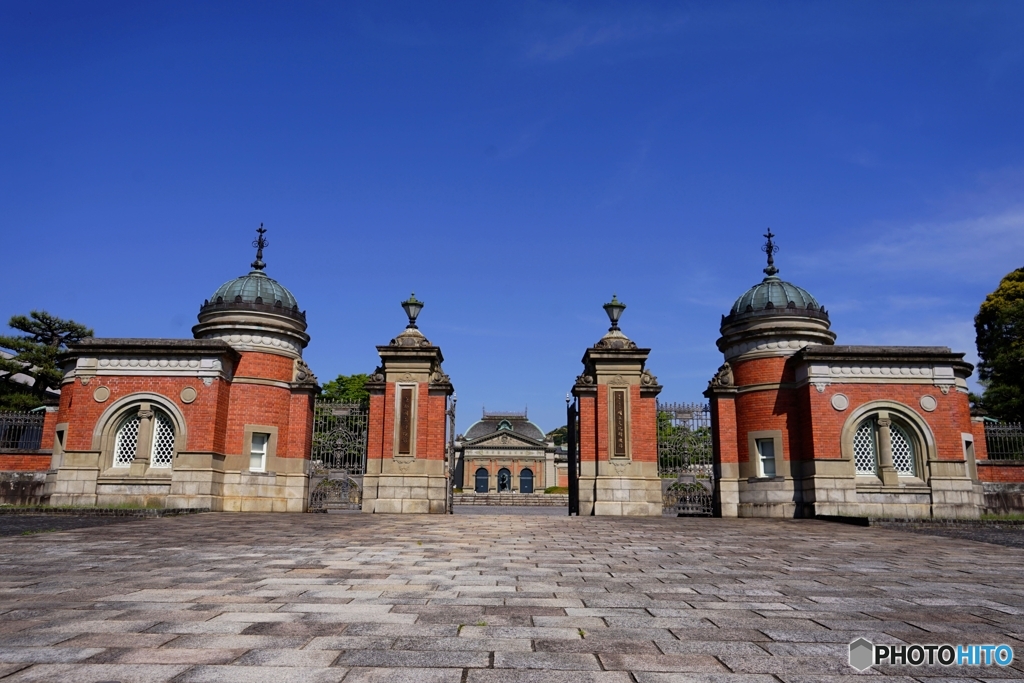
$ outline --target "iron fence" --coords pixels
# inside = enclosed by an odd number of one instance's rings
[[[985,423],[985,434],[989,460],[1024,460],[1024,426],[1020,423]]]
[[[339,403],[319,401],[315,403],[308,508],[308,512],[355,511],[361,510],[362,494],[362,477],[366,469],[368,420],[368,406],[360,403]]]
[[[663,508],[666,515],[713,515],[714,467],[710,406],[702,403],[659,403],[657,416],[658,442],[658,469],[663,481]]]
[[[315,405],[313,438],[311,458],[314,465],[329,470],[343,470],[352,476],[365,474],[366,456],[368,407],[362,404],[318,402]]]
[[[45,412],[0,412],[0,449],[36,450],[40,448],[45,417]]]

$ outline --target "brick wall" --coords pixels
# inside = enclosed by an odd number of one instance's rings
[[[294,360],[288,357],[272,354],[257,352],[244,352],[235,370],[234,377],[249,377],[289,382],[293,381],[294,365]]]
[[[578,454],[581,462],[596,462],[599,444],[597,431],[596,410],[596,396],[591,394],[579,397],[579,450]]]
[[[383,459],[385,451],[390,454],[393,447],[392,434],[394,426],[390,408],[394,400],[394,385],[389,383],[385,387],[385,392],[381,394],[371,394],[368,415],[368,459]]]
[[[232,385],[226,432],[226,454],[243,454],[245,425],[277,426],[278,430],[278,457],[302,457],[301,455],[287,452],[290,437],[289,420],[291,399],[292,395],[289,389],[275,386],[236,383]]]
[[[978,477],[980,481],[994,483],[1024,483],[1024,461],[1010,461],[982,460],[977,462]]]
[[[447,406],[447,397],[440,393],[430,394],[429,383],[423,382],[417,384],[416,400],[415,449],[417,459],[434,460],[444,460],[445,452],[447,419],[445,414]],[[385,385],[385,394],[371,395],[368,419],[368,459],[390,458],[394,456],[397,384],[390,382]]]
[[[47,409],[45,415],[40,444],[40,449],[52,450],[54,444],[56,427],[58,423],[58,410]]]
[[[111,376],[96,376],[85,386],[80,379],[63,385],[58,413],[47,414],[47,427],[44,433],[44,443],[52,444],[55,424],[68,422],[65,449],[75,451],[92,450],[94,431],[104,412],[116,401],[136,393],[157,394],[176,406],[184,417],[187,436],[186,451],[243,454],[245,425],[260,425],[278,427],[278,457],[309,458],[313,418],[313,397],[309,391],[292,392],[289,387],[226,381],[215,378],[209,387],[197,377]],[[242,353],[235,377],[288,382],[292,380],[293,360],[287,357],[255,352]],[[198,397],[189,405],[181,401],[180,395],[185,386],[195,389]],[[93,399],[94,392],[101,386],[110,389],[110,397],[101,404]]]
[[[716,463],[738,463],[738,434],[736,424],[736,413],[735,400],[731,394],[726,397],[713,394],[710,399],[714,459]]]
[[[841,458],[841,432],[853,411],[871,401],[884,400],[897,402],[921,418],[928,426],[935,440],[937,459],[963,461],[962,432],[975,433],[976,453],[982,458],[984,439],[971,422],[967,396],[954,390],[945,395],[936,386],[893,382],[881,384],[830,384],[820,393],[811,384],[796,389],[784,386],[794,382],[796,366],[793,358],[756,358],[736,363],[733,370],[737,388],[763,384],[776,386],[737,394],[735,400],[735,434],[724,413],[725,401],[712,400],[716,447],[721,462],[729,462],[727,449],[734,443],[738,461],[748,461],[748,431],[777,430],[782,432],[784,459]],[[838,412],[831,406],[831,398],[840,392],[849,398],[849,408]],[[938,407],[929,413],[920,408],[920,398],[926,394],[935,398]]]
[[[630,386],[631,413],[630,418],[631,452],[633,461],[652,462],[657,462],[658,456],[657,429],[657,402],[655,398],[642,398],[639,385]]]
[[[975,454],[976,460],[984,460],[988,458],[987,443],[985,432],[985,423],[981,420],[976,420],[972,419],[971,424],[971,432],[974,436]]]
[[[51,459],[51,453],[25,452],[20,452],[16,453],[0,453],[0,472],[45,472],[50,469]]]
[[[160,395],[177,407],[184,417],[187,431],[187,451],[215,451],[218,423],[224,425],[224,420],[218,420],[219,413],[226,410],[225,381],[216,378],[209,388],[198,378],[134,376],[103,376],[93,378],[88,385],[83,385],[80,379],[62,385],[60,407],[53,424],[68,422],[68,431],[65,438],[65,450],[79,451],[91,450],[94,430],[104,411],[117,401],[129,395],[142,392]],[[197,399],[189,405],[180,400],[181,390],[190,386],[197,391]],[[94,400],[93,393],[101,386],[110,389],[110,396],[103,404]]]
[[[805,387],[804,391],[808,392],[813,436],[814,458],[841,458],[840,439],[842,428],[854,410],[867,403],[878,400],[894,401],[905,406],[904,410],[914,413],[927,424],[934,437],[938,460],[964,460],[962,433],[973,433],[967,395],[953,390],[944,395],[936,386],[893,383],[880,384],[830,384],[820,393],[811,387]],[[836,411],[831,404],[831,398],[838,393],[843,393],[849,400],[849,407],[843,411]],[[930,413],[920,408],[920,400],[925,394],[935,398],[938,407]]]

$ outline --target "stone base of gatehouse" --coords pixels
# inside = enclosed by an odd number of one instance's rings
[[[662,481],[659,476],[604,476],[583,477],[579,480],[580,516],[640,516],[661,517],[663,512]]]
[[[795,477],[783,476],[768,478],[722,478],[716,481],[716,497],[719,514],[724,517],[760,517],[793,518],[828,517],[918,519],[978,519],[984,508],[984,496],[980,485],[971,480],[961,462],[958,470],[955,463],[932,463],[933,475],[924,480],[916,478],[900,478],[899,483],[887,485],[873,477],[841,476],[830,463],[816,462],[811,464],[822,471]]]
[[[168,509],[208,509],[214,511],[253,512],[306,512],[308,487],[307,459],[269,457],[267,472],[251,472],[231,468],[244,460],[240,457],[206,453],[182,453],[177,456],[173,467],[168,469],[143,468],[137,473],[131,467],[120,470],[100,469],[98,452],[65,453],[60,467],[48,473],[45,487],[51,506],[134,507]]]
[[[444,462],[440,460],[418,460],[400,461],[393,459],[383,461],[371,459],[367,465],[367,472],[364,476],[362,507],[363,513],[422,514],[446,514],[446,491],[448,480],[444,475]]]

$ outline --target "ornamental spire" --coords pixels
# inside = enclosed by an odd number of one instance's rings
[[[760,249],[767,254],[767,267],[762,271],[770,277],[775,276],[780,270],[775,267],[773,255],[779,251],[779,247],[773,243],[772,238],[776,236],[771,232],[770,227],[764,236],[767,240],[765,244]]]
[[[269,245],[269,242],[265,239],[264,235],[266,231],[261,223],[257,231],[258,235],[257,239],[252,242],[252,246],[257,248],[256,260],[251,265],[252,268],[257,271],[263,271],[266,266],[265,262],[262,260],[263,254],[263,249]]]

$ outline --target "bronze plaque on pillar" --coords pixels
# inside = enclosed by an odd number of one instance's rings
[[[613,425],[614,429],[613,442],[613,456],[618,457],[627,457],[626,443],[625,404],[625,392],[617,390],[613,392]]]
[[[413,388],[401,388],[399,418],[399,444],[398,453],[401,455],[407,455],[411,454],[411,436]]]

